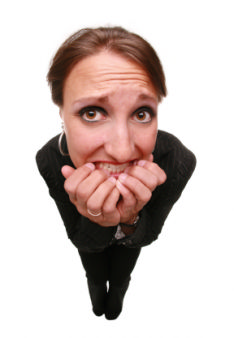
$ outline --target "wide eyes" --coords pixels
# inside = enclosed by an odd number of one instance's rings
[[[82,109],[79,113],[79,117],[80,115],[82,119],[88,122],[96,122],[101,121],[106,119],[106,115],[104,111],[101,109],[97,107],[89,107]]]
[[[139,110],[134,113],[133,117],[134,121],[142,123],[146,123],[151,121],[152,120],[152,116],[153,116],[151,109],[150,112],[148,111],[144,108],[144,109]]]
[[[88,107],[81,109],[81,110],[78,114],[84,121],[89,122],[96,122],[103,121],[107,119],[108,115],[105,111],[105,110],[99,107]],[[153,118],[156,115],[150,107],[142,107],[138,109],[131,115],[131,119],[136,122],[141,123],[150,123]]]

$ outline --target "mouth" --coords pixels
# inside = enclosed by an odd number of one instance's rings
[[[134,163],[137,161],[133,161],[129,162],[121,164],[116,164],[105,162],[97,162],[95,163],[96,169],[100,169],[105,170],[108,174],[110,176],[114,176],[112,177],[118,178],[119,175],[124,172],[125,169],[136,164]]]

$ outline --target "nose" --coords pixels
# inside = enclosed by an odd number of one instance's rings
[[[107,154],[113,158],[116,162],[123,163],[134,159],[135,145],[134,140],[134,136],[130,126],[126,124],[121,124],[117,125],[115,124],[109,131],[108,135],[108,139],[106,139],[105,146],[105,150]]]

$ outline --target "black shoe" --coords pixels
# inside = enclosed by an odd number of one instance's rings
[[[107,297],[106,307],[105,311],[105,315],[106,319],[111,320],[113,320],[117,318],[120,314],[122,310],[123,304],[123,300],[129,285],[130,279],[130,277],[125,283],[120,286],[115,286],[111,284],[110,287]]]
[[[105,306],[107,294],[107,289],[106,284],[98,285],[95,284],[88,279],[88,284],[89,292],[93,308],[93,311],[96,316],[100,316],[104,314],[105,310]]]

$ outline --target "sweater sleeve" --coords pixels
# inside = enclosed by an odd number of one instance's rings
[[[64,189],[64,179],[61,173],[61,169],[63,165],[67,164],[71,166],[73,165],[69,157],[64,157],[58,152],[57,141],[58,137],[56,137],[51,140],[37,153],[36,158],[38,169],[46,184],[49,190],[49,194],[54,200],[64,224],[68,237],[74,245],[82,251],[91,252],[97,252],[103,250],[111,241],[116,230],[114,227],[105,228],[91,221],[87,218],[81,215],[70,201],[68,196]]]
[[[182,143],[172,135],[159,131],[158,138],[154,154],[155,162],[167,173],[167,181],[153,191],[151,200],[148,203],[140,212],[140,220],[134,234],[119,240],[117,244],[122,244],[128,247],[140,247],[148,245],[157,238],[161,231],[165,221],[173,206],[180,196],[194,170],[196,163],[196,159],[192,152],[182,145]],[[61,173],[62,166],[66,164],[73,165],[69,157],[65,157],[60,154],[57,147],[58,135],[46,144],[37,154],[36,159],[39,171],[48,186],[50,196],[54,199],[66,229],[69,238],[72,242],[79,250],[89,252],[99,252],[116,241],[114,236],[116,231],[116,227],[103,227],[91,221],[87,218],[81,215],[70,201],[68,196],[64,189],[64,179]]]
[[[189,150],[176,138],[174,136],[164,132],[160,132],[158,146],[156,147],[155,160],[158,164],[167,174],[167,179],[165,183],[157,188],[153,191],[151,200],[148,203],[140,212],[140,220],[134,234],[121,240],[121,243],[129,247],[139,247],[148,245],[157,239],[168,216],[173,206],[180,197],[196,166],[196,159],[193,153]]]
[[[116,230],[116,227],[102,227],[96,223],[92,222],[87,218],[78,213],[78,212],[74,205],[70,202],[65,202],[55,198],[54,199],[60,214],[67,231],[68,237],[71,241],[80,251],[91,252],[97,252],[101,251],[109,245],[112,241],[112,239]]]

